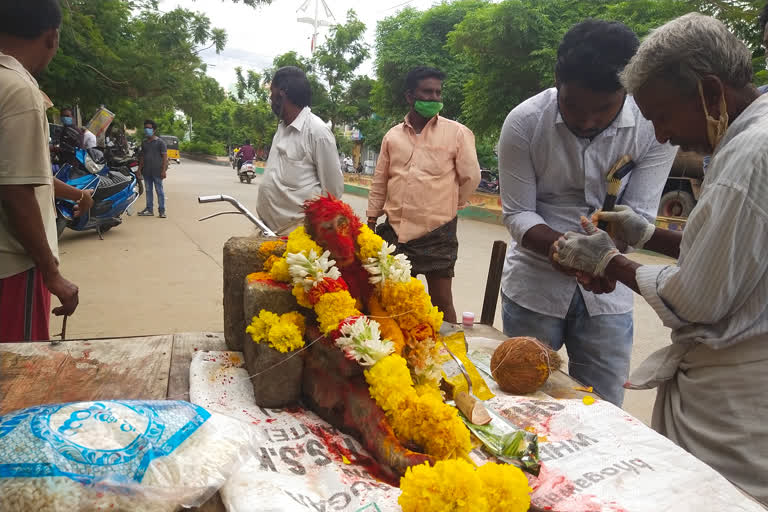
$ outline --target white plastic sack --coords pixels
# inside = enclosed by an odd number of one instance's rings
[[[222,500],[230,512],[276,512],[293,511],[393,512],[401,510],[396,502],[401,490],[376,479],[376,464],[355,439],[339,432],[313,413],[302,409],[279,410],[263,409],[255,405],[251,383],[240,352],[198,352],[193,358],[190,371],[190,398],[192,402],[248,422],[256,435],[255,457],[245,464],[221,489]]]
[[[41,406],[16,411],[0,417],[0,511],[64,512],[105,510],[116,511],[172,511],[179,508],[200,505],[216,492],[249,453],[251,429],[238,420],[214,413],[187,402],[175,401],[132,401],[107,400]]]
[[[766,510],[745,495],[713,469],[627,413],[610,403],[599,400],[588,406],[580,400],[558,400],[541,393],[524,397],[509,395],[500,390],[491,377],[484,375],[495,396],[485,403],[518,426],[535,432],[539,435],[542,470],[538,479],[532,479],[533,504],[547,510],[566,512],[700,512],[707,511],[756,512]],[[469,339],[469,355],[478,368],[487,370],[491,355],[499,342],[482,338]]]

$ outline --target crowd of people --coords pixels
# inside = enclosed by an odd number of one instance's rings
[[[768,402],[765,392],[768,376],[768,260],[762,253],[768,242],[768,99],[753,84],[752,52],[717,19],[693,13],[673,20],[653,31],[643,42],[621,21],[586,20],[568,30],[557,50],[554,85],[514,107],[502,126],[498,149],[503,218],[511,237],[502,280],[503,331],[510,336],[535,336],[555,349],[567,348],[570,374],[619,407],[626,389],[658,388],[652,426],[712,466],[762,503],[768,504]],[[92,203],[89,196],[52,178],[48,153],[47,99],[32,76],[45,68],[57,50],[61,13],[56,0],[33,0],[0,9],[0,341],[47,340],[51,293],[61,301],[53,314],[70,316],[78,305],[78,288],[59,273],[53,196],[71,198],[85,211]],[[450,323],[457,321],[451,286],[458,254],[457,215],[481,180],[472,130],[441,115],[443,72],[432,67],[416,67],[405,78],[405,98],[409,107],[402,122],[389,130],[383,139],[366,210],[367,224],[412,261],[413,273],[425,276],[432,299]],[[258,193],[257,211],[266,226],[283,236],[304,222],[304,202],[325,193],[341,198],[344,186],[336,142],[327,124],[311,111],[311,84],[301,69],[284,66],[273,75],[269,99],[279,121]],[[677,148],[708,155],[702,194],[682,233],[654,227],[655,211]],[[633,292],[643,297],[672,332],[672,343],[652,356],[629,378],[633,328]],[[147,206],[139,215],[153,215],[153,188],[157,190],[160,216],[165,217],[163,186],[168,164],[164,142],[155,136],[156,124],[148,119],[140,171],[147,186]],[[602,212],[609,170],[630,159],[635,167],[622,181],[614,211]],[[642,247],[677,259],[670,265],[641,265],[625,255]],[[759,19],[768,49],[768,5]],[[256,155],[247,140],[240,160]],[[63,110],[63,123],[71,123],[71,111]]]

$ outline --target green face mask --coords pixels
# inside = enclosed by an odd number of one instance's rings
[[[440,112],[443,107],[443,103],[436,101],[427,101],[417,100],[414,104],[414,110],[426,119],[430,119],[435,116]]]

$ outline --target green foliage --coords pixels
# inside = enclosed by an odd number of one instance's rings
[[[435,67],[446,73],[447,77],[443,85],[443,101],[445,105],[442,114],[449,118],[460,119],[464,97],[463,87],[472,68],[472,64],[454,57],[447,46],[448,35],[469,13],[491,5],[487,0],[460,0],[455,2],[438,5],[424,12],[409,8],[378,22],[376,38],[376,68],[377,82],[373,89],[372,100],[375,111],[382,116],[400,118],[408,111],[404,96],[405,78],[409,70],[417,66],[428,66]]]
[[[358,116],[358,109],[347,101],[355,71],[369,56],[368,46],[363,40],[366,28],[365,24],[358,19],[354,10],[348,10],[346,23],[332,26],[324,43],[317,48],[312,58],[313,71],[321,78],[327,87],[328,109],[328,117],[334,127],[345,122],[353,122]]]
[[[348,155],[351,155],[355,145],[353,141],[349,138],[345,136],[343,131],[339,129],[335,129],[334,134],[336,141],[338,152]]]
[[[213,143],[209,143],[198,141],[194,141],[190,142],[180,142],[180,150],[186,152],[218,156],[227,156],[228,154],[226,144],[214,142]]]
[[[102,103],[118,115],[118,120],[135,127],[147,117],[161,117],[163,113],[177,109],[194,112],[206,100],[212,86],[198,53],[207,48],[222,50],[226,42],[225,31],[211,27],[208,17],[179,7],[167,12],[158,11],[156,1],[92,0],[68,0],[62,3],[63,20],[60,36],[60,49],[47,70],[40,79],[41,86],[57,105],[78,103],[88,117]]]
[[[476,150],[480,166],[484,169],[497,170],[498,168],[498,158],[496,151],[497,137],[487,137],[482,137],[476,138]]]

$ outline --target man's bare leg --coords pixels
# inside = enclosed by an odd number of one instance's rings
[[[429,293],[432,299],[432,303],[444,314],[444,321],[451,323],[457,323],[457,317],[452,298],[452,278],[437,276],[433,274],[425,274],[427,280]]]

